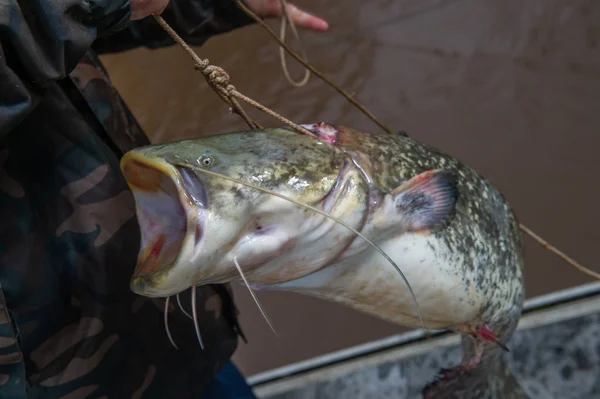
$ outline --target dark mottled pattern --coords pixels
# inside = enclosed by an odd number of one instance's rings
[[[516,218],[503,197],[488,181],[458,160],[403,135],[365,133],[338,126],[317,125],[327,133],[336,132],[335,145],[329,145],[284,129],[268,129],[264,131],[234,133],[143,148],[135,150],[149,158],[162,159],[174,165],[191,166],[198,169],[206,167],[200,161],[209,156],[214,162],[208,169],[256,184],[279,193],[291,192],[295,198],[310,204],[320,201],[331,189],[339,174],[344,157],[350,157],[365,173],[365,179],[372,180],[371,191],[390,193],[411,179],[427,171],[436,170],[444,171],[438,176],[448,176],[447,182],[459,192],[451,197],[457,199],[454,212],[448,212],[444,225],[430,231],[431,237],[443,246],[437,255],[440,261],[455,266],[451,272],[464,283],[464,288],[476,292],[470,304],[478,309],[478,316],[471,328],[485,322],[503,342],[510,338],[520,316],[524,295],[522,239]],[[446,376],[430,386],[430,392],[469,387],[492,393],[506,392],[494,379],[506,373],[499,359],[499,348],[494,344],[487,344],[485,348],[482,364],[469,373]],[[265,194],[199,173],[198,177],[203,182],[215,214],[225,214],[237,206],[246,206]],[[472,359],[474,355],[473,339],[465,336],[464,343],[465,359]],[[412,203],[418,202],[422,205],[423,199],[417,196]]]
[[[517,219],[501,194],[484,178],[455,158],[402,134],[366,133],[339,126],[328,128],[337,132],[336,146],[350,156],[373,181],[372,189],[390,193],[413,178],[427,171],[438,170],[454,176],[453,180],[459,193],[455,211],[442,228],[429,230],[435,241],[442,243],[442,249],[436,255],[439,261],[455,266],[452,273],[464,282],[464,288],[474,291],[483,298],[478,302],[471,300],[470,305],[478,307],[479,320],[473,320],[473,327],[481,322],[487,324],[502,342],[509,339],[519,319],[525,294],[522,238]],[[442,375],[440,379],[429,387],[429,391],[433,396],[447,391],[460,392],[470,389],[480,391],[483,396],[501,394],[511,397],[499,381],[512,378],[499,360],[500,350],[495,344],[486,344],[482,362],[477,368],[467,373],[459,374],[456,368],[452,374]],[[471,337],[463,337],[464,360],[469,360],[475,357],[474,342]],[[318,125],[315,129],[326,129],[328,126]]]
[[[129,175],[131,162],[141,163],[161,170],[175,180],[184,197],[186,192],[184,179],[193,173],[205,193],[209,205],[207,211],[199,212],[197,220],[208,245],[213,249],[194,252],[197,248],[186,247],[179,255],[179,260],[151,272],[134,276],[132,283],[135,291],[143,295],[160,296],[178,292],[190,285],[218,281],[229,281],[240,276],[237,269],[217,266],[233,248],[243,247],[243,241],[255,236],[262,219],[271,223],[290,213],[290,207],[298,211],[299,220],[314,215],[314,211],[291,204],[267,206],[277,200],[272,194],[258,190],[256,186],[274,193],[290,197],[305,204],[325,209],[348,197],[355,211],[351,215],[363,218],[350,223],[359,229],[364,225],[368,208],[367,185],[349,159],[337,148],[285,129],[264,129],[266,130],[222,134],[214,136],[137,148],[124,156],[121,163],[123,171],[135,187],[135,174]],[[263,285],[266,280],[274,284],[290,278],[288,274],[284,275],[272,265],[265,265],[265,259],[276,258],[285,245],[295,245],[294,239],[290,239],[272,252],[256,251],[256,258],[244,258],[245,266],[255,263]],[[356,237],[351,230],[343,228],[337,235],[340,253]],[[337,255],[329,245],[319,249],[310,248],[330,260]],[[309,269],[296,266],[290,273],[309,273]],[[251,187],[226,179],[231,178],[255,186]],[[254,277],[251,271],[245,275],[252,282]],[[353,196],[344,195],[351,190]],[[205,172],[219,174],[214,176]]]
[[[509,394],[505,395],[501,389],[496,396],[487,394],[479,395],[472,391],[445,391],[434,398],[490,398],[497,399],[526,397],[532,399],[583,399],[600,397],[600,312],[539,327],[517,331],[509,342],[511,353],[504,355],[499,374],[492,374],[497,381],[492,382],[510,389]],[[390,360],[372,365],[323,381],[313,382],[299,388],[275,395],[265,396],[264,399],[307,399],[311,398],[328,399],[423,399],[422,389],[430,382],[431,376],[441,368],[451,366],[461,360],[461,349],[458,345],[432,350],[425,354],[402,360]],[[509,369],[520,383],[520,387],[511,376],[504,377],[503,373]]]
[[[417,175],[429,170],[445,170],[456,176],[456,186],[460,194],[456,206],[456,211],[449,224],[442,229],[431,231],[435,238],[444,243],[447,250],[446,254],[438,254],[441,259],[457,266],[454,272],[464,281],[465,287],[473,288],[485,298],[480,304],[480,322],[487,324],[502,341],[508,341],[518,322],[525,295],[523,245],[517,219],[502,195],[484,178],[455,158],[405,136],[397,135],[364,133],[340,127],[340,145],[349,155],[357,154],[357,158],[369,163],[368,167],[377,186],[386,191],[391,191]],[[516,384],[502,385],[513,378],[500,360],[501,351],[495,344],[486,344],[483,359],[479,366],[465,375],[447,375],[428,388],[432,398],[444,392],[454,392],[458,395],[469,390],[478,391],[482,397],[521,397]],[[475,354],[473,338],[465,336],[463,340],[463,359],[473,359]],[[456,255],[464,256],[464,260],[453,259]]]
[[[502,195],[484,178],[455,158],[405,136],[380,133],[364,133],[345,128],[339,128],[341,132],[340,146],[348,153],[363,155],[360,160],[368,160],[372,176],[378,187],[389,192],[416,176],[428,170],[440,169],[456,175],[456,184],[460,193],[456,208],[456,213],[447,227],[434,232],[435,237],[445,243],[450,252],[466,255],[468,259],[454,272],[465,280],[465,284],[473,286],[479,291],[485,293],[486,300],[481,309],[482,319],[493,328],[500,328],[504,325],[510,325],[519,314],[524,298],[523,269],[523,245],[517,219]],[[502,332],[507,338],[511,332],[509,328]]]
[[[139,46],[162,47],[173,43],[152,18],[129,23],[130,9],[128,0],[5,1],[0,8],[0,116],[0,304],[0,395],[1,399],[82,397],[139,398],[199,398],[207,382],[225,365],[236,348],[239,329],[231,294],[227,286],[207,286],[198,289],[198,314],[207,351],[200,350],[192,322],[179,310],[171,305],[170,328],[181,350],[175,350],[168,341],[163,324],[164,301],[135,296],[128,285],[136,260],[140,237],[133,198],[119,170],[119,157],[126,151],[149,142],[106,75],[91,47],[106,53]],[[199,45],[214,35],[251,22],[231,1],[172,0],[164,16],[189,41]],[[183,300],[189,305],[191,293],[185,292]]]
[[[172,164],[195,172],[197,177],[202,183],[213,213],[219,215],[227,214],[233,206],[242,206],[268,195],[251,188],[204,174],[197,169],[205,169],[257,185],[263,188],[280,193],[287,193],[308,204],[319,203],[335,185],[344,163],[344,154],[331,146],[320,145],[315,141],[286,130],[268,129],[264,131],[259,131],[223,134],[195,140],[187,140],[139,148],[134,151],[150,158],[163,159]],[[208,156],[214,161],[208,168],[201,161]]]

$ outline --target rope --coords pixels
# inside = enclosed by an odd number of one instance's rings
[[[593,271],[583,266],[550,244],[545,240],[521,223],[519,228],[532,238],[545,249],[553,253],[561,258],[575,268],[584,273],[588,275],[597,279],[600,279],[600,274]]]
[[[280,31],[280,42],[285,43],[286,27],[289,22],[292,32],[297,40],[298,40],[303,59],[306,60],[307,56],[301,39],[294,22],[290,17],[288,13],[288,9],[287,0],[280,0],[283,14]],[[283,71],[286,77],[291,84],[297,87],[301,87],[307,84],[310,78],[310,70],[305,67],[305,74],[303,80],[299,82],[294,81],[289,72],[286,61],[284,46],[279,46],[280,58]]]
[[[201,59],[194,51],[167,23],[160,15],[153,16],[163,28],[193,59],[196,63],[196,69],[202,73],[209,84],[229,106],[231,110],[241,116],[252,129],[263,129],[260,125],[249,117],[236,99],[240,99],[278,120],[300,133],[315,137],[315,134],[285,118],[277,113],[237,91],[234,86],[230,84],[229,76],[221,67],[210,65],[208,59]],[[383,129],[393,135],[392,130],[381,122],[371,113],[342,89],[305,61],[286,45],[266,23],[248,8],[239,0],[234,0],[239,7],[271,34],[279,44],[283,48],[299,62],[337,91]],[[520,223],[519,228],[543,247],[561,258],[571,266],[599,280],[599,274],[583,266],[549,243],[524,225]]]
[[[222,99],[226,103],[229,105],[231,110],[241,116],[252,130],[263,129],[261,125],[249,117],[237,100],[240,99],[282,122],[300,133],[315,137],[315,134],[291,121],[239,92],[230,82],[230,77],[221,67],[210,65],[209,60],[200,58],[195,52],[174,30],[160,15],[154,15],[155,19],[161,26],[193,59],[195,63],[195,69],[201,72],[209,84]]]
[[[234,0],[238,7],[241,9],[259,24],[275,39],[284,50],[305,67],[339,93],[385,131],[391,134],[395,133],[377,118],[360,103],[344,90],[325,76],[306,61],[303,59],[280,39],[270,26],[268,25],[242,2],[242,0]]]

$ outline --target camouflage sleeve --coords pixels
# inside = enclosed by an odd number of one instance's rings
[[[129,0],[67,0],[23,1],[9,0],[0,2],[0,139],[30,113],[43,95],[49,83],[66,77],[74,68],[96,38],[123,29],[129,21],[131,11]]]
[[[210,37],[252,24],[254,21],[239,8],[233,0],[170,0],[169,4],[162,16],[175,30],[179,35],[192,45],[198,46],[207,41]],[[138,21],[132,21],[127,28],[113,35],[98,39],[94,44],[94,50],[99,54],[104,54],[129,50],[137,47],[160,48],[171,45],[175,43],[153,18],[146,18]]]

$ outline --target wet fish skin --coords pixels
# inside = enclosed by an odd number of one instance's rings
[[[373,249],[349,230],[315,213],[265,193],[201,173],[202,168],[252,183],[328,212],[340,218],[381,246],[403,270],[417,297],[427,328],[453,328],[466,334],[473,334],[485,325],[502,341],[506,341],[520,315],[524,298],[522,241],[516,217],[503,197],[487,180],[456,159],[404,135],[368,133],[329,124],[304,125],[320,135],[320,141],[283,129],[242,132],[140,148],[126,154],[122,161],[122,169],[136,197],[140,219],[145,219],[142,211],[153,194],[140,189],[131,165],[140,164],[139,171],[155,169],[160,177],[153,180],[153,189],[170,184],[177,194],[173,204],[180,202],[188,221],[185,229],[167,239],[167,246],[175,247],[181,239],[181,250],[159,266],[148,267],[148,237],[142,244],[139,263],[132,281],[132,289],[144,296],[165,296],[180,292],[193,285],[240,280],[232,258],[238,259],[249,281],[257,288],[296,291],[337,302],[399,324],[420,327],[408,289],[391,265]],[[207,203],[201,206],[189,198],[199,195],[199,185]]]

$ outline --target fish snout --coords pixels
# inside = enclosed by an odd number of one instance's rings
[[[160,293],[159,282],[173,267],[177,263],[185,245],[189,229],[193,228],[196,242],[201,238],[202,230],[198,218],[190,218],[191,205],[206,207],[206,195],[200,182],[192,179],[189,174],[159,159],[150,158],[135,152],[126,153],[121,162],[121,169],[134,197],[137,218],[140,230],[140,247],[130,286],[135,293],[147,296],[151,293]],[[193,191],[182,189],[182,185],[187,186],[193,183]]]

